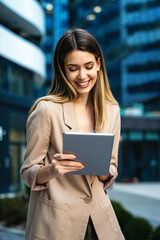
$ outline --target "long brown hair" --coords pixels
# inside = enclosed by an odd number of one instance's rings
[[[48,95],[38,99],[33,105],[30,111],[30,113],[33,111],[38,103],[43,100],[56,102],[61,103],[72,101],[77,98],[77,92],[67,79],[65,75],[64,66],[64,59],[66,55],[70,52],[74,50],[79,50],[89,52],[94,55],[97,61],[100,57],[101,65],[100,70],[99,70],[96,83],[91,92],[92,96],[93,103],[95,115],[95,130],[102,129],[107,119],[106,104],[106,100],[114,104],[118,105],[117,101],[116,101],[111,92],[109,84],[105,67],[103,55],[99,46],[97,42],[93,36],[88,32],[82,29],[74,29],[72,30],[68,30],[59,40],[56,47],[54,54],[54,61],[53,59],[54,67],[54,75],[51,87]]]

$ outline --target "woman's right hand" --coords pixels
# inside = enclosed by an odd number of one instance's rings
[[[36,178],[36,183],[39,184],[45,184],[52,179],[56,177],[62,176],[66,173],[67,173],[79,170],[84,168],[83,164],[79,162],[75,161],[76,157],[75,155],[71,154],[60,154],[58,153],[53,156],[53,158],[52,163],[48,165],[41,167],[38,172]]]
[[[52,165],[52,172],[55,177],[63,176],[66,172],[67,173],[79,170],[84,168],[83,164],[79,162],[75,161],[76,157],[75,155],[71,154],[65,154],[61,153],[61,154],[58,153],[53,156]]]

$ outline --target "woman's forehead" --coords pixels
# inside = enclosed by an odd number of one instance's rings
[[[86,51],[76,50],[74,50],[70,52],[65,56],[64,61],[64,63],[68,65],[69,64],[77,64],[81,63],[81,64],[83,63],[84,64],[96,61],[96,60],[95,56],[91,53]]]

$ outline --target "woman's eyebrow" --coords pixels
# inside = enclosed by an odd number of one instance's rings
[[[94,61],[91,61],[86,63],[83,65],[87,65],[93,63],[94,63]]]
[[[77,66],[79,65],[73,64],[69,64],[71,63],[67,64],[67,66]]]
[[[72,64],[70,63],[66,65],[69,66],[75,66],[75,67],[79,65],[75,64]],[[91,61],[86,63],[83,65],[88,65],[89,64],[94,63],[94,61]]]

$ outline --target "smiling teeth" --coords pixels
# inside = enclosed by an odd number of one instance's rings
[[[81,86],[83,86],[88,84],[88,82],[84,82],[86,83],[77,83]]]

